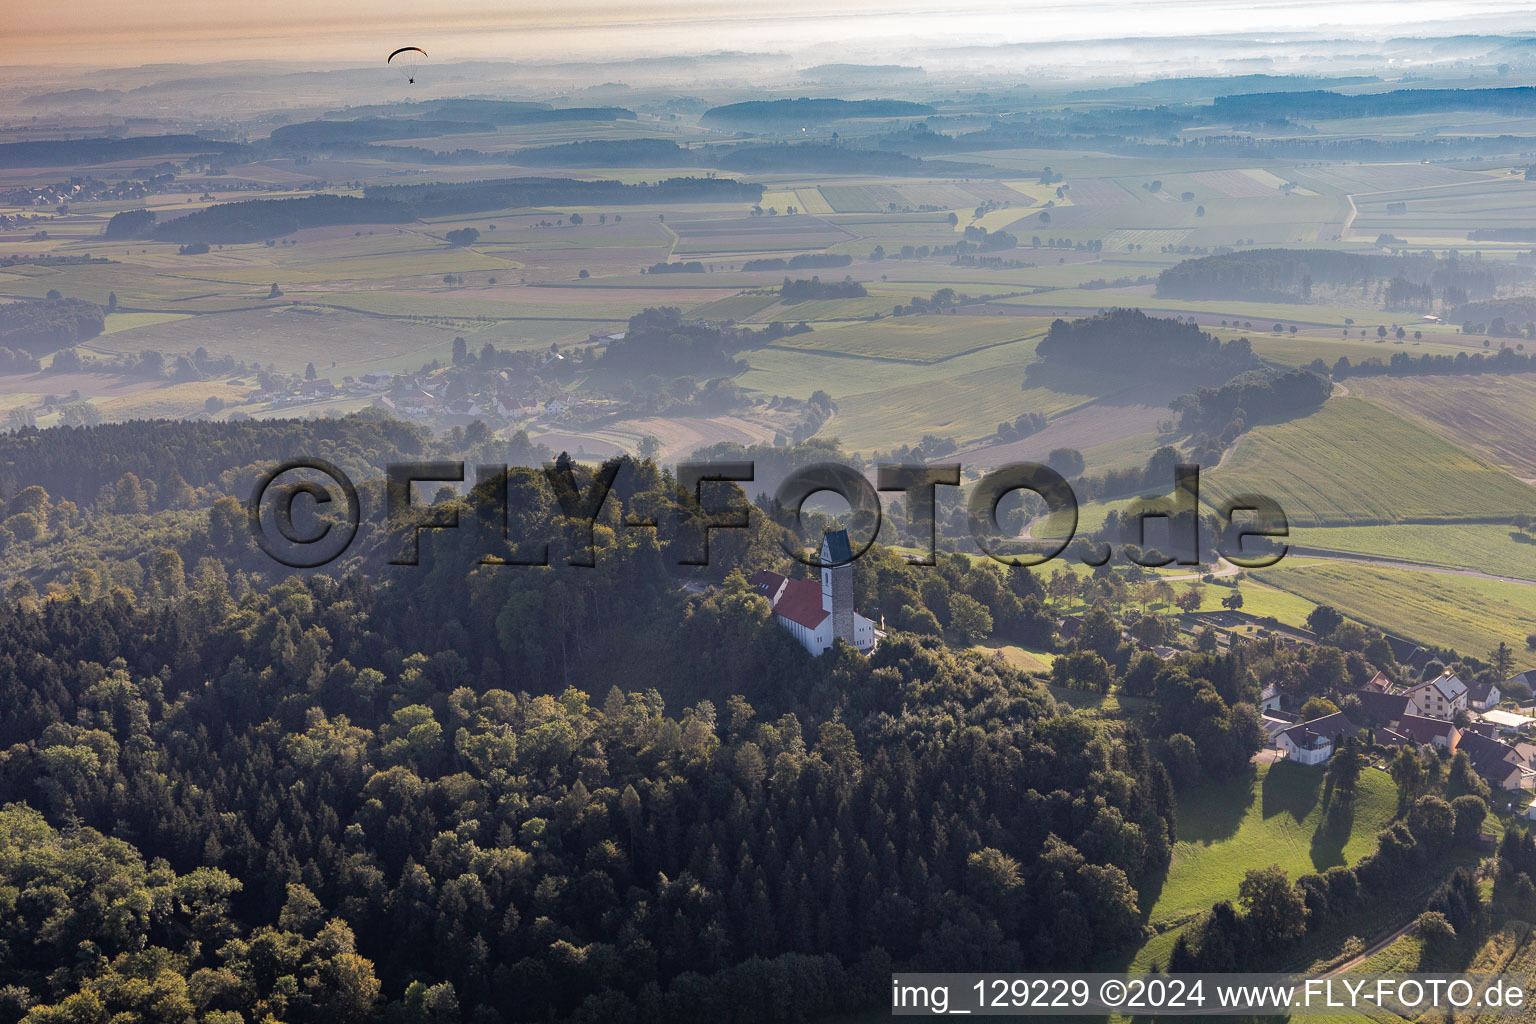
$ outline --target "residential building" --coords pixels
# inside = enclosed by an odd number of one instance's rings
[[[1460,731],[1451,721],[1404,714],[1392,729],[1420,746],[1431,746],[1454,750],[1461,735]]]
[[[1468,706],[1473,709],[1481,711],[1486,711],[1495,707],[1501,702],[1502,695],[1497,685],[1491,682],[1474,682],[1467,684],[1468,694]]]
[[[1408,689],[1406,693],[1410,699],[1409,714],[1448,720],[1453,719],[1458,711],[1466,711],[1468,703],[1467,686],[1449,669],[1437,677]]]
[[[1532,788],[1536,783],[1536,775],[1516,747],[1496,739],[1492,739],[1469,731],[1464,731],[1457,745],[1456,752],[1467,754],[1470,765],[1494,789],[1509,792]]]
[[[1384,672],[1378,671],[1365,685],[1362,689],[1384,694],[1390,694],[1393,690],[1393,684]]]
[[[1266,735],[1266,742],[1273,745],[1278,734],[1292,727],[1295,723],[1288,718],[1280,717],[1270,714],[1263,714],[1260,719]]]
[[[1395,694],[1378,692],[1373,690],[1353,690],[1353,696],[1359,701],[1362,720],[1369,724],[1390,725],[1409,713],[1410,699],[1407,694]]]
[[[1357,735],[1360,731],[1341,711],[1286,729],[1276,735],[1274,744],[1289,759],[1299,763],[1313,765],[1325,762],[1330,758],[1339,744]]]

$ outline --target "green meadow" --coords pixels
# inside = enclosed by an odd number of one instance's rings
[[[1346,797],[1325,784],[1323,768],[1284,761],[1258,766],[1239,778],[1203,783],[1178,795],[1178,837],[1166,875],[1142,886],[1142,909],[1155,934],[1129,958],[1131,970],[1148,970],[1154,962],[1164,964],[1179,930],[1220,900],[1236,900],[1239,886],[1248,870],[1278,864],[1292,879],[1337,865],[1352,865],[1375,849],[1377,833],[1390,822],[1397,809],[1398,787],[1386,773],[1370,767],[1362,774],[1354,797]]]

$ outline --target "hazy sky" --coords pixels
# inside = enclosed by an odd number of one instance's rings
[[[20,65],[62,62],[118,66],[270,56],[331,61],[372,61],[381,48],[410,43],[425,46],[437,60],[503,57],[553,59],[601,56],[660,56],[731,49],[805,50],[819,47],[861,58],[938,43],[997,43],[1172,34],[1302,32],[1373,36],[1514,28],[1529,20],[1530,5],[1519,0],[1352,0],[1343,3],[1320,0],[1082,0],[1021,3],[1016,0],[958,0],[947,4],[909,0],[843,0],[835,5],[809,0],[784,0],[765,6],[725,0],[523,0],[513,3],[472,0],[449,4],[427,0],[134,0],[74,0],[66,7],[11,0],[8,46]]]

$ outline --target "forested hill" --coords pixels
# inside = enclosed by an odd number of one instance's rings
[[[693,177],[670,178],[650,184],[628,185],[618,181],[527,177],[456,183],[368,186],[364,192],[367,199],[397,200],[411,205],[421,217],[525,206],[610,204],[615,205],[716,201],[757,202],[764,191],[761,185],[728,179]]]
[[[306,149],[333,143],[361,143],[386,140],[425,139],[440,136],[493,131],[495,126],[487,122],[465,122],[392,118],[370,118],[347,120],[319,120],[281,126],[270,133],[269,142],[279,146],[294,146]]]
[[[0,350],[11,349],[35,355],[44,354],[91,338],[101,333],[105,325],[104,310],[95,304],[76,299],[55,298],[0,304]]]
[[[696,154],[668,139],[656,138],[587,140],[522,149],[516,152],[515,161],[520,165],[534,167],[680,167],[697,164]]]
[[[921,117],[937,113],[933,107],[916,102],[881,99],[856,100],[799,98],[768,101],[748,101],[710,108],[701,115],[701,123],[732,127],[768,127],[790,124],[798,126],[855,118]]]
[[[804,172],[883,174],[899,176],[965,176],[998,177],[1004,172],[990,165],[971,162],[925,160],[886,150],[869,150],[813,143],[790,145],[789,144],[752,145],[733,147],[710,159],[720,167],[750,173],[798,170]]]
[[[320,194],[292,199],[257,200],[213,205],[201,210],[155,224],[149,234],[158,241],[219,243],[223,244],[253,242],[283,236],[308,227],[360,224],[398,224],[416,220],[417,213],[410,205],[385,199]]]
[[[1219,383],[1263,365],[1245,338],[1223,342],[1189,322],[1148,316],[1140,310],[1116,308],[1098,316],[1070,321],[1056,319],[1036,348],[1043,368],[1070,366],[1103,369],[1112,367],[1137,376],[1176,380],[1182,383]]]
[[[623,108],[605,107],[551,109],[522,105],[503,105],[488,101],[484,103],[466,100],[441,105],[438,110],[440,117],[458,116],[461,120],[392,117],[318,120],[285,125],[270,132],[269,143],[277,147],[324,148],[330,145],[404,139],[430,139],[438,136],[491,132],[498,126],[560,122],[601,122],[635,118],[635,112]]]
[[[617,181],[527,177],[451,184],[369,186],[362,197],[321,194],[296,198],[257,200],[220,204],[162,221],[143,209],[116,213],[105,228],[108,237],[151,237],[160,241],[223,244],[251,242],[285,236],[303,228],[335,225],[408,223],[422,217],[529,206],[602,204],[621,205],[699,201],[736,201],[751,205],[761,198],[763,186],[730,179],[698,178],[669,178],[652,184],[628,185]]]
[[[79,428],[27,429],[0,433],[0,495],[10,496],[33,484],[44,488],[56,501],[69,500],[83,507],[98,500],[105,488],[118,486],[125,474],[132,474],[140,484],[158,488],[212,488],[244,499],[258,476],[281,461],[301,456],[326,459],[361,478],[381,474],[385,461],[415,458],[428,449],[428,441],[422,427],[387,418],[354,416],[336,419],[221,421],[141,420]]]
[[[1440,294],[1449,306],[1493,295],[1501,285],[1531,281],[1530,266],[1486,263],[1449,256],[1440,258],[1429,252],[1399,255],[1354,253],[1326,250],[1251,249],[1188,259],[1159,273],[1157,295],[1182,298],[1220,298],[1259,301],[1306,302],[1324,287],[1354,289],[1397,280],[1428,295]],[[1422,303],[1421,297],[1404,305]]]
[[[243,151],[248,147],[235,143],[214,141],[191,135],[174,135],[15,142],[0,144],[0,167],[8,168],[97,164],[159,156],[187,154],[231,154]]]
[[[1214,101],[1214,113],[1222,119],[1233,121],[1265,120],[1273,118],[1366,118],[1470,110],[1517,114],[1527,112],[1536,98],[1536,87],[1517,87],[1482,89],[1402,89],[1376,93],[1345,94],[1326,90],[1258,93],[1219,96]]]
[[[547,568],[482,564],[484,535],[466,528],[423,539],[421,565],[362,577],[335,568],[304,578],[255,571],[238,498],[224,497],[177,550],[151,514],[117,510],[115,489],[66,516],[61,494],[5,488],[8,511],[37,527],[6,559],[19,565],[35,545],[57,566],[127,528],[144,566],[65,564],[67,586],[5,588],[0,633],[0,805],[26,803],[0,815],[0,892],[17,892],[0,924],[0,993],[34,1024],[96,1011],[101,1020],[126,1011],[149,984],[168,1013],[266,1015],[294,1024],[428,1019],[492,1024],[553,1019],[658,1021],[779,1020],[790,1010],[808,1019],[882,1004],[892,969],[977,970],[1017,962],[1080,970],[1141,936],[1137,891],[1166,865],[1174,830],[1170,778],[1142,733],[1062,713],[1046,691],[1002,662],[900,629],[975,606],[992,609],[1005,636],[1052,626],[1035,576],[957,557],[927,571],[882,547],[855,564],[856,599],[892,630],[875,655],[808,656],[745,580],[757,567],[790,570],[771,523],[712,536],[715,590],[684,594],[655,531],[621,526],[640,512],[668,521],[677,488],[648,463],[629,465],[593,533],[595,569],[569,566],[558,544]],[[1214,654],[1179,667],[1142,663],[1159,688],[1154,735],[1199,735],[1198,764],[1214,774],[1241,769],[1258,741],[1252,675],[1234,659]],[[145,466],[159,444],[202,481],[287,438],[297,454],[313,441],[297,430],[359,430],[356,424],[184,424],[186,438],[130,430],[91,437],[101,462]],[[531,470],[513,474],[509,542],[573,529]],[[55,429],[7,440],[35,468],[82,460],[81,433]],[[1131,652],[1105,612],[1084,627],[1117,660]],[[78,959],[87,938],[102,956]]]

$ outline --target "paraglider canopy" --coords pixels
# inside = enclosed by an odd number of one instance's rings
[[[407,76],[409,83],[414,84],[414,76],[417,70],[427,57],[426,52],[419,47],[409,46],[394,50],[387,59],[386,63],[403,71]]]

